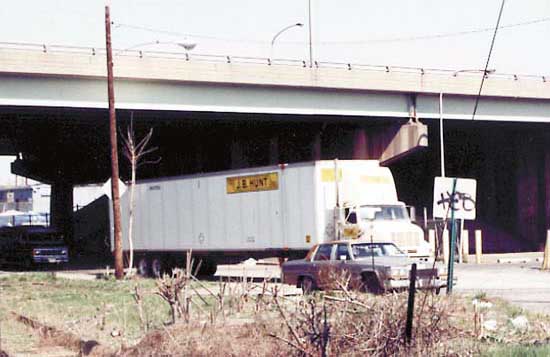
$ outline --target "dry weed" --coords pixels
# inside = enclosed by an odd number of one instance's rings
[[[429,293],[420,299],[415,309],[413,337],[410,345],[405,342],[405,333],[407,294],[393,294],[375,298],[371,295],[346,292],[341,296],[307,297],[299,303],[299,308],[293,311],[288,307],[280,307],[281,318],[285,321],[288,330],[284,334],[272,332],[271,336],[283,341],[288,345],[295,355],[367,355],[374,356],[427,354],[439,347],[441,341],[447,342],[460,335],[460,331],[451,324],[452,305],[447,298],[439,298]]]

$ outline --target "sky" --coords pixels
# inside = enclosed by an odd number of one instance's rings
[[[485,67],[501,0],[464,0],[460,1],[440,0],[311,0],[311,10],[313,59],[322,62],[335,62],[431,68],[464,69],[479,69]],[[114,48],[121,50],[132,48],[147,51],[183,52],[176,44],[185,40],[198,43],[192,54],[204,54],[257,57],[268,57],[303,60],[309,60],[308,0],[279,0],[275,1],[253,0],[110,0],[113,43]],[[104,0],[4,0],[0,9],[0,43],[29,43],[91,47],[105,47]],[[550,34],[550,0],[506,0],[489,67],[501,73],[530,74],[549,74],[550,47],[547,40]],[[9,159],[0,158],[0,185],[7,180],[13,183],[13,178],[7,176]],[[304,27],[293,27],[279,36],[272,49],[270,44],[273,37],[282,28],[300,22]]]

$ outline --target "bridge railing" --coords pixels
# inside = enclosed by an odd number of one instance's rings
[[[146,58],[168,58],[209,63],[244,64],[275,66],[287,66],[309,68],[309,61],[298,59],[284,59],[276,58],[218,55],[191,53],[180,51],[167,51],[143,50],[131,48],[114,50],[114,56]],[[314,61],[311,66],[315,69],[329,68],[336,69],[378,72],[386,72],[407,73],[421,75],[432,75],[446,77],[482,77],[484,71],[463,69],[459,70],[415,67],[376,65],[348,62],[332,62]],[[93,47],[38,44],[34,43],[0,42],[0,49],[31,51],[40,51],[46,53],[61,53],[85,55],[105,55],[105,49]],[[529,80],[546,82],[550,79],[549,75],[513,74],[492,72],[485,75],[495,78],[514,80]]]

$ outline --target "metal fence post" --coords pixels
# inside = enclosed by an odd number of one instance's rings
[[[410,275],[410,283],[408,299],[407,314],[406,327],[405,334],[406,342],[409,344],[412,338],[412,333],[414,313],[414,304],[416,287],[416,283],[417,267],[416,263],[413,263],[411,268]]]

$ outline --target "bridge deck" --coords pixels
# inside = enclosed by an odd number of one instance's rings
[[[383,91],[430,94],[441,93],[456,95],[477,95],[482,77],[482,73],[478,72],[439,70],[424,70],[417,68],[392,68],[381,66],[374,66],[321,63],[312,68],[302,65],[302,61],[274,61],[269,66],[267,59],[234,58],[229,60],[225,57],[192,55],[188,61],[183,53],[169,53],[129,51],[114,51],[115,76],[120,79],[129,79],[176,82],[192,82],[249,85],[295,87],[303,87],[313,89],[336,89],[360,91]],[[40,50],[32,46],[11,46],[4,49],[0,43],[0,73],[5,74],[39,76],[106,77],[106,68],[104,51],[78,48],[45,48]],[[544,76],[518,76],[492,73],[487,76],[484,85],[482,95],[488,97],[505,97],[535,99],[550,99],[550,84]]]

